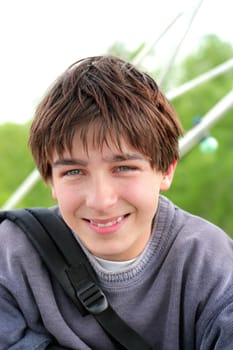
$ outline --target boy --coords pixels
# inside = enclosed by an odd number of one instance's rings
[[[180,123],[173,109],[152,78],[138,70],[130,64],[111,56],[100,56],[83,59],[69,67],[58,79],[44,97],[38,107],[32,124],[29,142],[35,162],[44,180],[51,186],[52,194],[58,203],[58,208],[50,209],[57,211],[68,225],[87,256],[97,275],[99,284],[116,312],[151,345],[151,349],[168,350],[213,350],[229,350],[233,348],[233,242],[225,233],[213,225],[178,208],[159,193],[170,188],[179,155],[178,140],[182,133]],[[13,223],[6,220],[0,225],[0,348],[16,350],[23,349],[47,349],[112,350],[115,346],[91,315],[83,317],[64,291],[49,273],[24,233]]]

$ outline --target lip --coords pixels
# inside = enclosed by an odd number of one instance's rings
[[[115,232],[119,230],[125,223],[129,215],[130,214],[125,214],[127,215],[123,215],[115,217],[103,219],[84,219],[84,220],[90,229],[95,232],[95,233],[104,235],[105,234],[110,234]]]

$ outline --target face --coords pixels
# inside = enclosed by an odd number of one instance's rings
[[[122,141],[122,151],[120,151],[111,143],[100,150],[92,147],[91,137],[89,135],[88,154],[85,150],[77,133],[73,142],[72,152],[64,152],[63,157],[58,157],[55,153],[53,159],[51,184],[53,197],[57,200],[62,216],[68,225],[79,237],[82,242],[92,254],[105,259],[119,261],[129,260],[137,256],[142,252],[150,237],[151,233],[152,222],[157,210],[159,191],[168,189],[171,183],[175,167],[175,163],[171,165],[168,171],[164,174],[152,168],[147,158]]]

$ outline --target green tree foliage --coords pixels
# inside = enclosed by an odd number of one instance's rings
[[[29,125],[19,125],[8,123],[0,125],[0,152],[1,156],[0,169],[1,176],[0,187],[0,206],[3,206],[15,191],[24,181],[34,168],[34,164],[29,150],[27,144]],[[54,204],[53,200],[51,198],[49,189],[41,180],[36,185],[20,203],[18,203],[17,207],[33,206],[46,206]]]
[[[173,102],[177,110],[185,128],[189,129],[191,127],[190,116],[202,116],[208,112],[223,96],[233,88],[233,71],[231,71],[226,74],[223,74],[181,96]],[[176,75],[179,70],[179,78],[176,85],[180,85],[193,79],[225,62],[233,57],[233,47],[228,43],[222,42],[219,38],[214,35],[209,35],[204,37],[203,37],[198,48],[180,63],[176,70]]]
[[[27,127],[23,127],[13,124],[9,124],[7,123],[0,126],[0,155],[1,153],[0,171],[1,175],[0,188],[1,203],[7,200],[9,196],[15,189],[18,183],[24,179],[27,176],[29,169],[32,169],[32,165],[29,157],[26,143],[28,131]]]
[[[233,207],[233,189],[232,185],[233,181],[232,175],[233,163],[232,153],[233,145],[233,139],[232,135],[233,127],[233,111],[231,110],[212,128],[210,132],[219,142],[219,148],[214,154],[203,154],[197,146],[187,155],[181,160],[178,166],[172,188],[167,194],[169,197],[182,207],[213,222],[221,227],[233,237],[233,221],[232,217],[229,213],[229,209]],[[193,118],[197,116],[203,117],[206,113],[232,89],[233,83],[233,73],[232,71],[217,77],[180,97],[173,102],[186,131],[193,127]],[[190,55],[184,60],[179,68],[180,72],[180,80],[177,82],[181,84],[202,74],[233,57],[233,49],[231,45],[222,41],[214,35],[211,35],[203,38],[199,48]]]
[[[233,206],[233,179],[232,175],[233,163],[232,153],[233,145],[232,133],[233,129],[233,110],[222,118],[210,132],[219,142],[219,148],[215,153],[209,154],[202,153],[197,145],[188,155],[181,159],[177,168],[172,188],[165,194],[184,209],[201,216],[211,221],[221,227],[233,237],[233,216],[228,212]],[[0,190],[0,205],[3,205],[34,168],[33,162],[27,146],[27,138],[29,125],[0,124],[0,148],[1,158],[0,169],[1,173]],[[203,116],[226,94],[232,89],[233,73],[229,72],[209,81],[173,101],[176,110],[182,121],[185,130],[190,130],[193,126],[193,118],[197,116]],[[203,38],[199,47],[173,69],[176,79],[177,86],[206,72],[233,57],[233,50],[231,46],[213,35]],[[51,197],[49,188],[40,180],[28,195],[17,205],[18,207],[31,206],[50,206],[55,204]],[[142,50],[143,44],[131,53],[126,50],[124,46],[118,43],[111,48],[110,52],[120,57],[132,60]],[[174,77],[170,77],[174,82]]]

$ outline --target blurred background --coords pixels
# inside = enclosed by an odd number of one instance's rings
[[[210,0],[198,1],[194,0],[184,1],[120,0],[116,2],[104,0],[44,0],[36,1],[28,0],[0,2],[0,31],[1,45],[0,68],[0,175],[0,207],[5,208],[32,206],[49,206],[54,204],[47,186],[43,184],[35,170],[27,144],[28,132],[36,105],[54,79],[73,62],[83,57],[108,53],[127,59],[152,75],[172,102],[183,124],[185,133],[180,145],[181,157],[171,189],[164,194],[184,209],[208,219],[222,228],[233,238],[233,216],[231,212],[233,201],[233,152],[233,47],[231,5],[229,1],[214,2]]]

